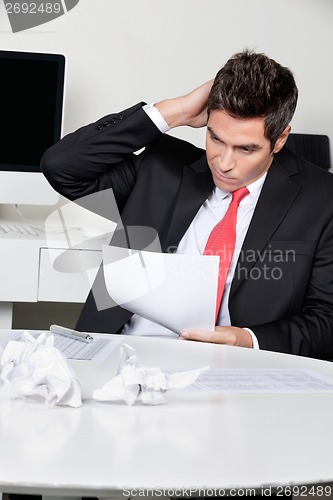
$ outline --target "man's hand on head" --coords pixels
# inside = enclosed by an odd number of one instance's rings
[[[215,331],[197,330],[186,330],[186,332],[181,332],[179,339],[182,340],[190,340],[204,342],[215,343],[242,347],[253,348],[253,343],[251,335],[247,330],[240,328],[232,326],[216,326]]]
[[[186,95],[162,101],[154,104],[168,124],[171,129],[179,126],[188,126],[198,128],[206,126],[207,122],[207,100],[214,80],[210,80]]]

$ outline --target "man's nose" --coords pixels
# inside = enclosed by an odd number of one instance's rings
[[[218,162],[218,167],[220,171],[225,172],[226,172],[233,169],[235,164],[234,152],[230,149],[226,149],[219,155]]]

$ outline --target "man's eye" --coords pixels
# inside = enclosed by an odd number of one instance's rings
[[[246,147],[243,147],[241,148],[244,153],[248,154],[254,151],[250,148]]]
[[[212,134],[210,136],[213,141],[219,141],[219,138],[216,136]]]

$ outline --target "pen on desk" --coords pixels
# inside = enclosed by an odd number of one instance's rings
[[[83,332],[81,332],[71,329],[57,325],[51,325],[50,328],[51,333],[53,333],[61,335],[70,338],[82,341],[86,343],[89,343],[93,341],[93,337],[87,333]]]

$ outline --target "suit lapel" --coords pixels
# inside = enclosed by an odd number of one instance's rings
[[[230,297],[234,294],[258,259],[260,254],[273,236],[279,226],[291,207],[301,188],[301,185],[292,179],[291,175],[298,172],[297,162],[295,160],[291,163],[287,162],[288,168],[285,168],[285,162],[281,165],[278,159],[275,158],[269,170],[255,209],[246,237],[243,244],[241,254],[236,269],[231,288]],[[251,254],[251,259],[247,258]],[[253,256],[257,256],[256,260]]]
[[[211,173],[208,167],[205,154],[201,158],[190,166],[184,166],[182,178],[179,187],[179,191],[177,197],[177,201],[172,216],[163,251],[168,251],[177,247],[182,237],[191,223],[195,215],[209,195],[212,190],[214,185]]]

